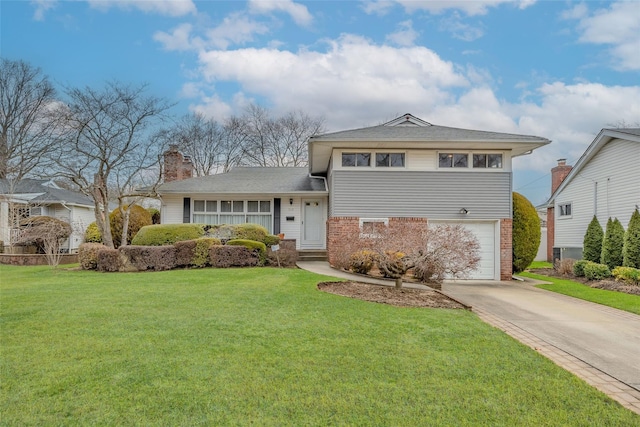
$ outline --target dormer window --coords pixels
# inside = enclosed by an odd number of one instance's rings
[[[369,153],[342,153],[342,167],[370,167],[371,154]]]

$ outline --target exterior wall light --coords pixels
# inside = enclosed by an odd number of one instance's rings
[[[461,208],[459,212],[460,214],[467,215],[471,212],[465,208]]]

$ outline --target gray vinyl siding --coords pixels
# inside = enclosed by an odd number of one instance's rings
[[[331,184],[331,215],[335,217],[349,216],[378,218],[395,217],[426,217],[430,219],[495,219],[511,217],[511,173],[505,172],[488,173],[429,171],[352,171],[333,170]],[[463,215],[458,212],[464,207],[470,211],[470,215]]]

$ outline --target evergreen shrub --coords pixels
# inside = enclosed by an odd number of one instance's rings
[[[623,251],[623,261],[622,265],[626,267],[640,268],[640,214],[637,208],[631,216],[624,238]]]
[[[513,272],[518,273],[523,271],[529,266],[536,256],[540,243],[541,231],[540,219],[534,206],[525,197],[518,193],[514,192],[513,197],[512,247],[513,251]]]
[[[100,243],[84,243],[79,246],[78,253],[78,258],[82,269],[87,270],[93,270],[97,269],[98,261],[98,251],[105,249],[107,247]]]
[[[148,270],[161,271],[173,269],[175,266],[175,248],[172,246],[139,246],[129,245],[118,248],[126,261],[126,266],[131,267],[126,270],[144,271]]]
[[[610,217],[607,224],[602,246],[602,249],[600,262],[607,265],[610,269],[614,269],[615,267],[622,266],[623,260],[623,254],[624,230],[623,226],[616,217],[613,221]]]
[[[574,263],[573,266],[573,274],[577,277],[583,277],[585,276],[584,271],[584,266],[590,262],[586,260],[582,259],[584,260],[579,260]]]
[[[116,272],[120,270],[122,263],[120,257],[120,252],[116,249],[104,248],[106,249],[99,250],[98,253],[97,270],[103,272]]]
[[[362,274],[368,274],[371,269],[372,269],[376,262],[376,253],[372,251],[368,250],[361,250],[354,253],[350,256],[350,266],[351,270],[357,273]]]
[[[149,225],[141,228],[132,241],[132,245],[149,246],[156,246],[171,245],[179,241],[190,240],[197,239],[205,235],[204,224],[197,224],[187,223],[185,224],[167,224]]]
[[[223,245],[218,246],[212,246],[210,249],[210,253],[211,265],[216,268],[245,267],[258,266],[260,261],[259,256],[256,252],[249,249],[245,246]]]
[[[611,272],[608,266],[604,264],[595,263],[593,262],[589,262],[584,266],[584,270],[585,278],[589,280],[601,280],[606,278],[611,277]]]
[[[596,216],[594,216],[587,228],[583,241],[583,259],[596,263],[599,263],[601,259],[602,245],[604,234],[601,226]]]
[[[226,245],[235,246],[243,246],[252,251],[257,253],[260,261],[259,265],[264,265],[266,258],[266,245],[260,241],[256,241],[247,239],[235,239],[227,241]]]
[[[640,269],[635,269],[637,268],[619,266],[612,270],[612,276],[618,281],[623,281],[623,282],[635,285],[640,285]]]

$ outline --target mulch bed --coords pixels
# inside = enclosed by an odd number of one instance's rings
[[[321,282],[316,287],[321,291],[357,299],[373,302],[387,304],[400,307],[420,307],[437,308],[460,309],[468,308],[445,295],[434,290],[427,290],[407,288],[396,289],[395,287],[377,285],[350,281],[345,282]]]
[[[577,277],[571,274],[561,274],[552,268],[542,268],[540,269],[530,269],[529,272],[535,274],[571,280],[593,288],[615,291],[636,295],[640,295],[640,286],[627,284],[610,279],[595,281],[590,281],[583,277]]]

